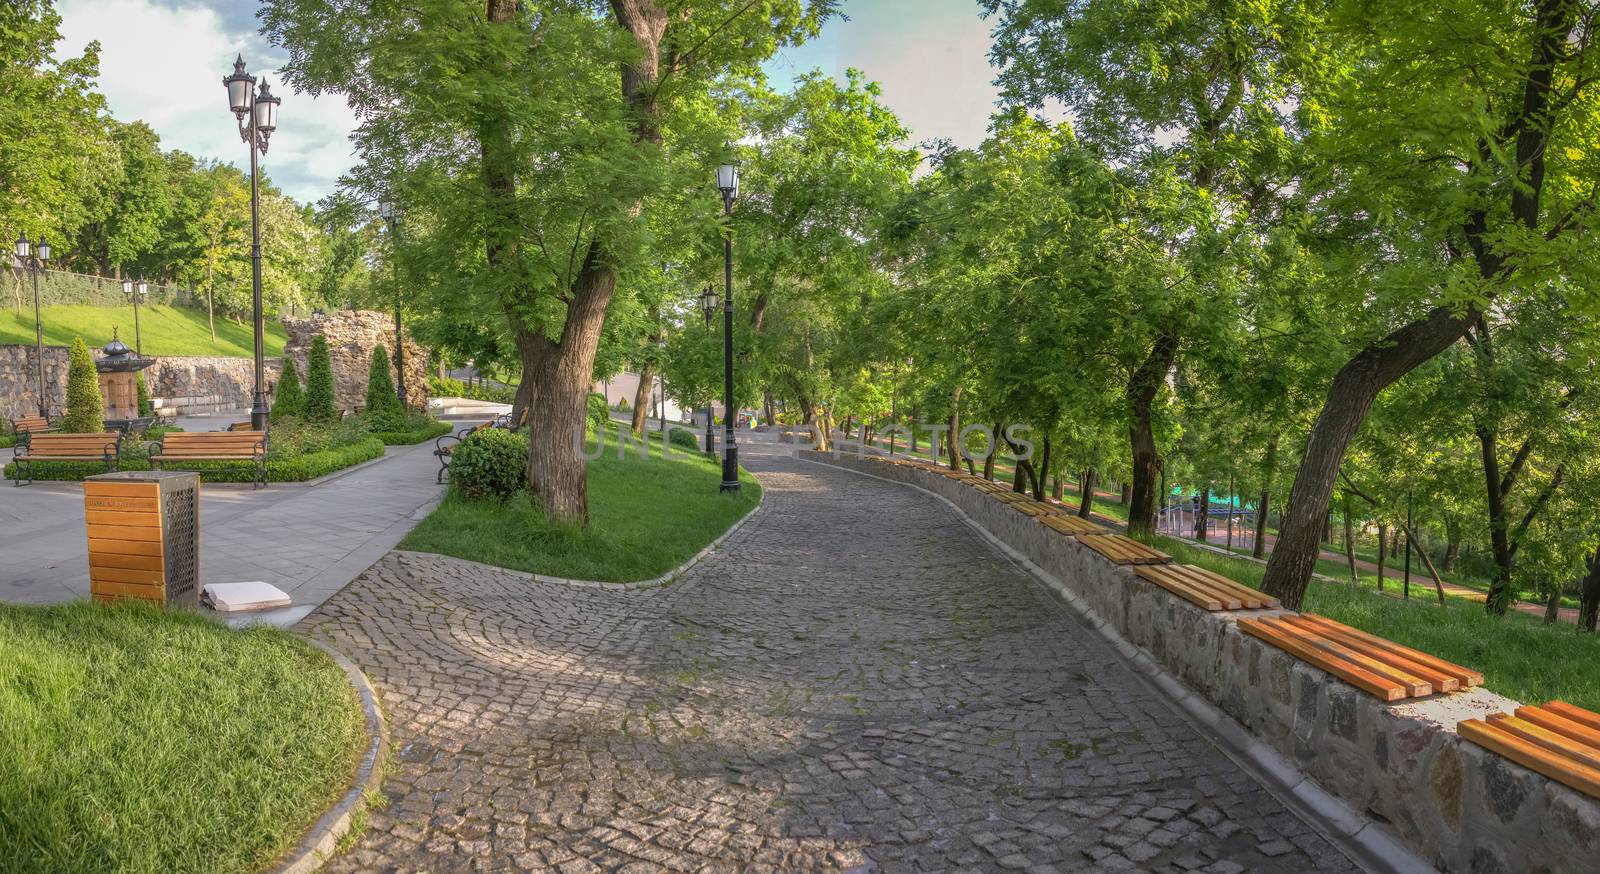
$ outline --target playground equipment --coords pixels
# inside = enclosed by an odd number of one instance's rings
[[[1233,498],[1221,503],[1210,501],[1206,507],[1206,541],[1229,548],[1254,549],[1256,513],[1253,506],[1236,504]],[[1167,495],[1158,513],[1156,527],[1158,532],[1174,536],[1195,539],[1200,515],[1200,496]]]

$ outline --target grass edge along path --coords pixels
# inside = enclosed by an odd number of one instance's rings
[[[347,788],[367,741],[364,713],[343,671],[328,656],[284,630],[261,626],[235,630],[201,616],[135,603],[106,605],[80,601],[47,607],[0,605],[0,856],[0,868],[66,872],[248,872],[260,870],[282,856]]]
[[[1482,672],[1485,688],[1527,704],[1541,704],[1557,698],[1588,709],[1600,709],[1600,681],[1592,667],[1600,661],[1600,635],[1584,633],[1571,624],[1545,625],[1539,618],[1514,612],[1498,619],[1485,614],[1480,603],[1449,597],[1442,606],[1435,601],[1430,587],[1423,598],[1409,602],[1378,593],[1375,589],[1313,579],[1302,607],[1304,611],[1324,615],[1367,632]],[[1153,546],[1173,556],[1176,562],[1201,566],[1259,591],[1266,566],[1240,557],[1232,557],[1164,536],[1153,539]]]
[[[520,571],[572,579],[621,583],[653,579],[682,564],[724,533],[760,502],[761,486],[747,470],[740,469],[741,492],[734,494],[719,493],[720,461],[676,446],[670,457],[663,457],[660,436],[652,431],[648,458],[637,457],[635,440],[625,458],[619,460],[615,441],[608,438],[599,458],[588,462],[590,529],[578,530],[549,524],[533,507],[525,493],[502,503],[470,500],[453,491],[399,543],[399,549],[445,555]],[[592,436],[587,446],[591,456],[597,448]]]

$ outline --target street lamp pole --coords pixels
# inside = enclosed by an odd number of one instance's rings
[[[398,210],[392,202],[385,200],[380,205],[380,210],[387,223],[390,236],[391,256],[391,269],[395,288],[394,311],[395,332],[394,351],[394,363],[396,371],[396,390],[402,409],[406,409],[407,397],[405,384],[402,316],[402,297],[398,267],[398,231],[399,219]]]
[[[724,201],[725,285],[723,300],[724,324],[724,393],[725,415],[724,429],[725,441],[722,479],[719,491],[740,491],[735,425],[737,417],[734,396],[733,350],[734,330],[731,209],[738,194],[738,163],[734,161],[719,166],[717,173],[718,185]]]
[[[48,401],[45,389],[44,362],[40,297],[40,276],[52,254],[51,246],[42,236],[35,245],[20,232],[15,247],[17,258],[31,274],[34,294],[36,337],[36,371],[39,413],[41,417],[48,419]]]
[[[224,78],[223,83],[228,90],[230,107],[239,123],[239,134],[250,150],[252,262],[253,295],[252,310],[254,333],[254,380],[251,424],[252,430],[265,431],[268,425],[268,411],[264,379],[264,326],[259,211],[259,177],[258,154],[266,154],[271,133],[275,130],[278,107],[282,100],[271,95],[268,84],[263,81],[258,91],[255,87],[256,78],[246,73],[242,55],[236,58],[233,74]]]
[[[717,296],[712,285],[707,285],[699,297],[700,305],[705,321],[706,329],[710,329],[717,302]],[[707,415],[704,450],[705,454],[709,456],[715,454],[714,417],[714,403],[708,401],[706,408]]]
[[[136,339],[135,352],[137,357],[142,357],[142,348],[140,338],[140,323],[139,308],[141,299],[147,294],[148,286],[146,282],[141,280],[136,283],[132,280],[123,280],[122,284],[123,292],[131,298],[134,306]]]

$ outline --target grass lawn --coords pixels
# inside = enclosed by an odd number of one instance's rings
[[[1312,581],[1302,608],[1482,672],[1489,689],[1532,705],[1558,698],[1586,708],[1600,710],[1600,680],[1592,666],[1600,661],[1600,636],[1581,632],[1572,624],[1545,625],[1540,618],[1512,611],[1499,619],[1486,615],[1481,604],[1449,596],[1442,607],[1437,602],[1430,583],[1420,592],[1414,575],[1411,602],[1376,593],[1373,577],[1364,577],[1361,587]],[[1265,569],[1262,565],[1204,550],[1167,537],[1158,537],[1154,544],[1180,562],[1204,567],[1258,589]],[[1348,575],[1347,565],[1337,565]]]
[[[259,870],[293,846],[350,781],[367,737],[359,704],[342,671],[320,652],[278,628],[231,630],[206,618],[137,605],[107,606],[78,602],[50,607],[0,606],[0,870],[68,872],[245,872]]]
[[[676,447],[671,458],[662,458],[660,437],[652,431],[650,458],[641,460],[633,450],[619,461],[614,441],[609,440],[600,458],[588,462],[589,530],[577,531],[548,524],[532,507],[525,494],[504,503],[468,500],[452,490],[438,508],[406,536],[398,548],[448,555],[513,569],[573,579],[622,582],[651,579],[681,564],[720,535],[757,504],[762,490],[752,475],[741,470],[741,491],[736,495],[719,493],[720,462]]]
[[[253,332],[248,322],[237,323],[219,316],[216,321],[217,338],[212,340],[204,309],[152,305],[140,307],[139,334],[143,353],[147,355],[253,357]],[[69,346],[75,337],[82,337],[91,348],[98,348],[109,342],[116,327],[119,337],[133,348],[135,339],[133,307],[104,307],[84,305],[45,306],[41,315],[46,345]],[[9,308],[0,311],[0,343],[33,344],[35,339],[33,312],[28,308],[21,313]],[[281,356],[286,337],[282,323],[270,318],[265,321],[265,346],[268,357]]]

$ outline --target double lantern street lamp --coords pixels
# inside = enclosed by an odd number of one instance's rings
[[[135,317],[135,355],[142,358],[142,348],[140,344],[139,306],[141,301],[148,293],[148,284],[142,280],[136,281],[125,278],[122,282],[122,289],[125,295],[132,299]]]
[[[731,224],[724,229],[725,255],[725,289],[723,297],[724,327],[724,391],[725,420],[724,424],[725,444],[722,480],[719,491],[739,491],[740,487],[735,430],[737,415],[734,398],[733,351],[734,322],[733,317],[732,255],[733,252]],[[717,170],[717,184],[723,198],[725,220],[731,220],[732,205],[738,195],[739,163],[735,160],[719,166]]]
[[[405,383],[403,337],[402,330],[402,297],[398,267],[398,238],[399,210],[392,201],[384,200],[379,203],[379,213],[386,223],[389,231],[391,252],[391,266],[395,288],[394,317],[395,329],[394,352],[393,359],[396,372],[396,390],[402,409],[406,407],[407,397]]]
[[[40,307],[40,276],[52,255],[51,246],[42,237],[35,242],[28,241],[24,233],[20,233],[15,245],[15,256],[20,265],[32,275],[34,299],[36,337],[36,370],[39,412],[40,417],[48,418],[48,403],[45,386],[41,312]]]
[[[242,55],[236,58],[233,74],[224,78],[223,83],[227,88],[230,108],[238,120],[241,139],[248,145],[250,154],[252,258],[253,293],[252,308],[254,331],[254,380],[251,428],[263,432],[268,426],[268,411],[264,381],[264,338],[261,253],[259,227],[259,183],[258,152],[263,155],[267,152],[269,137],[275,129],[280,98],[271,95],[265,80],[256,88],[256,78],[246,73]]]

